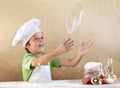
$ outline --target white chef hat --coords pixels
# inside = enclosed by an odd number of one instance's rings
[[[28,41],[35,33],[43,31],[39,28],[39,27],[41,23],[41,21],[39,19],[35,18],[32,19],[23,24],[18,30],[12,42],[12,46],[14,46],[18,44],[22,44],[23,46],[24,48],[25,46],[25,45]]]
[[[98,71],[102,69],[102,63],[98,62],[90,62],[86,63],[84,67],[85,71],[85,72],[89,72]]]

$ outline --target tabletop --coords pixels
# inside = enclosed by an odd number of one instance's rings
[[[120,88],[120,79],[117,79],[114,83],[110,84],[96,85],[86,85],[82,84],[81,80],[60,80],[46,81],[32,82],[18,81],[4,82],[0,82],[0,88]]]

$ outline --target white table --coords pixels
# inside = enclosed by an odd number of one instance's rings
[[[120,79],[116,80],[114,83],[110,84],[98,85],[83,85],[81,82],[81,80],[59,80],[47,81],[33,82],[26,82],[22,81],[8,82],[0,82],[0,88],[120,88]]]

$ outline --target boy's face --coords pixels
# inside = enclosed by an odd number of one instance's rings
[[[29,41],[29,43],[30,44],[26,45],[26,47],[31,53],[36,55],[41,53],[44,52],[44,41],[43,32],[37,32],[39,33],[35,33],[31,38]]]

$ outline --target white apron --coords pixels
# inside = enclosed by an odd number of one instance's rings
[[[51,75],[50,66],[50,62],[48,65],[42,66],[41,65],[36,67],[35,68],[32,73],[31,78],[30,76],[29,81],[36,81],[47,80],[51,80]]]

